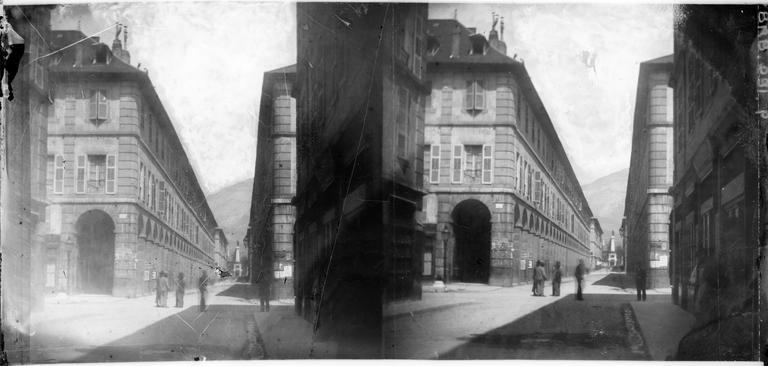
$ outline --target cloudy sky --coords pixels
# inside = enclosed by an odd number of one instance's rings
[[[170,115],[204,189],[208,193],[253,176],[255,156],[255,128],[263,72],[295,63],[295,5],[283,2],[217,2],[169,2],[65,5],[57,11],[53,20],[53,29],[77,29],[79,20],[81,30],[87,34],[97,33],[117,21],[129,26],[128,48],[133,62],[147,68],[159,95]],[[587,5],[497,4],[430,4],[430,18],[453,18],[455,9],[460,22],[487,34],[490,29],[492,11],[505,17],[505,38],[509,54],[522,58],[559,134],[581,184],[629,166],[631,127],[639,62],[672,53],[672,5],[607,4]],[[582,58],[583,51],[595,55],[595,69],[587,66]],[[98,35],[109,45],[114,37],[114,28]]]

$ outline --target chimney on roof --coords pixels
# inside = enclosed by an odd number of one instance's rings
[[[125,30],[125,34],[124,38],[126,42],[127,47],[127,27],[123,26],[124,25],[118,23],[114,41],[113,39],[112,52],[114,56],[127,63],[130,64],[130,54],[127,49],[123,48],[123,44],[120,39],[119,36],[122,31]]]
[[[491,47],[502,54],[506,55],[506,44],[499,39],[499,35],[495,28],[499,20],[499,16],[494,13],[492,16],[493,19],[492,24],[492,28],[489,34],[489,43]],[[502,23],[502,30],[503,28],[503,21]]]

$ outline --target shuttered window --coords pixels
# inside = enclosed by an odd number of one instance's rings
[[[488,184],[492,183],[493,173],[493,147],[490,145],[483,145],[483,154],[482,177],[482,184]]]
[[[452,183],[462,183],[462,169],[463,163],[462,165],[463,145],[453,145],[453,159]]]
[[[429,175],[430,183],[439,183],[440,153],[440,145],[432,145],[430,153],[430,171]]]
[[[106,90],[99,89],[92,91],[89,103],[89,115],[91,120],[101,121],[105,121],[108,115],[107,110],[108,106],[106,94]]]
[[[484,109],[484,104],[485,98],[483,84],[483,80],[473,80],[467,82],[465,101],[465,109],[472,111],[480,111]]]
[[[54,174],[53,181],[54,193],[63,193],[63,184],[64,168],[63,155],[56,155],[54,163]]]
[[[106,193],[112,194],[116,193],[116,159],[115,155],[107,155],[106,168]]]

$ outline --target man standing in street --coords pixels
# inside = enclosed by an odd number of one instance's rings
[[[635,278],[637,293],[637,301],[646,301],[646,286],[647,274],[645,268],[641,265],[636,265],[636,273]]]
[[[534,296],[544,296],[544,285],[547,278],[544,269],[542,261],[537,260],[536,266],[534,270]]]
[[[263,311],[269,312],[269,305],[271,294],[271,283],[270,276],[264,271],[259,282],[260,312],[265,312]]]
[[[201,276],[199,279],[199,287],[198,285],[200,296],[200,306],[199,311],[202,312],[206,311],[206,299],[207,295],[208,277],[206,270],[203,269]]]
[[[583,300],[583,283],[585,271],[584,262],[581,258],[577,267],[575,271],[575,277],[577,285],[577,289],[576,300]]]
[[[553,275],[552,286],[553,287],[552,292],[552,296],[560,296],[560,287],[562,279],[562,271],[560,267],[560,262],[556,261]]]

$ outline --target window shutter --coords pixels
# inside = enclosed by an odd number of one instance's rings
[[[542,200],[542,193],[543,195],[542,186],[541,174],[538,170],[536,173],[535,171],[535,195],[534,200],[537,204],[541,204]]]
[[[461,183],[462,179],[462,155],[463,145],[453,145],[453,168],[452,183]]]
[[[440,145],[432,145],[430,155],[431,162],[430,171],[430,183],[438,183],[439,181],[440,147]]]
[[[55,155],[55,162],[54,185],[54,193],[63,193],[63,178],[64,172],[63,155]]]
[[[107,155],[107,159],[106,166],[107,164],[106,181],[106,193],[116,193],[116,162],[115,155]]]
[[[482,179],[482,183],[487,184],[493,183],[492,182],[493,173],[492,175],[493,168],[492,166],[493,164],[493,147],[490,145],[483,145],[483,156]]]
[[[483,110],[485,98],[484,91],[483,81],[478,79],[475,83],[474,98],[474,110]]]
[[[78,155],[76,162],[76,176],[75,174],[76,182],[76,193],[85,193],[86,169],[86,155]]]
[[[469,110],[473,110],[474,108],[474,82],[472,81],[467,81],[466,84],[465,105],[465,109]]]
[[[98,96],[99,92],[97,91],[93,91],[90,97],[89,104],[89,115],[90,119],[98,119]]]

